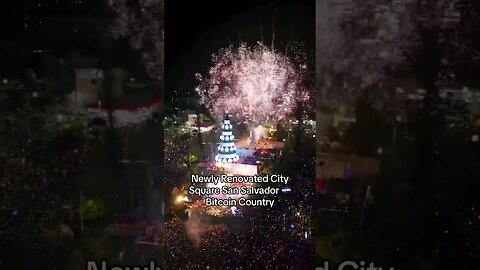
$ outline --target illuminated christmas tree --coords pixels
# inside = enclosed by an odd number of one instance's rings
[[[216,163],[233,163],[238,161],[239,157],[236,152],[236,148],[234,142],[233,127],[230,122],[230,118],[227,111],[222,126],[222,133],[220,137],[220,144],[218,147],[218,153],[215,158]]]

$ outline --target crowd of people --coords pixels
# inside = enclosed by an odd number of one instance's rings
[[[0,188],[3,194],[0,198],[0,221],[2,225],[0,232],[0,252],[6,260],[0,261],[0,269],[49,269],[63,264],[73,246],[72,237],[80,228],[77,212],[79,204],[79,180],[82,176],[84,160],[94,148],[95,138],[87,124],[87,119],[70,111],[65,106],[52,106],[44,108],[28,108],[12,112],[2,119],[4,126],[0,133],[3,145],[3,154],[0,159]],[[23,258],[20,262],[16,258]]]
[[[284,162],[291,162],[289,158],[275,157],[283,160],[271,161],[278,166],[272,171],[294,177],[290,185],[292,193],[278,196],[274,208],[268,208],[262,207],[241,209],[246,214],[242,217],[229,217],[217,218],[218,222],[206,221],[196,227],[201,228],[199,239],[195,239],[187,233],[187,222],[176,215],[165,224],[166,265],[176,269],[308,269],[313,267],[312,262],[315,255],[314,246],[310,233],[310,215],[314,193],[314,158],[310,160],[302,157],[297,157],[297,162],[285,166]],[[235,221],[229,223],[226,219],[234,219]]]
[[[197,245],[185,232],[185,222],[177,218],[172,219],[165,227],[165,240],[167,252],[166,260],[167,265],[176,269],[238,269],[242,266],[246,269],[302,269],[309,266],[304,263],[311,261],[313,254],[313,249],[309,238],[304,236],[302,231],[307,229],[301,224],[290,223],[291,219],[271,214],[252,217],[248,220],[248,228],[242,228],[224,225],[208,225],[201,235],[201,240]]]
[[[5,258],[17,258],[23,253],[25,259],[21,262],[13,261],[3,261],[8,266],[23,264],[37,267],[39,262],[52,263],[45,260],[45,254],[50,253],[52,260],[61,260],[62,254],[67,251],[68,242],[60,230],[60,225],[70,220],[73,216],[76,197],[72,195],[76,189],[76,177],[80,170],[82,155],[88,148],[74,149],[69,149],[60,153],[53,151],[49,142],[35,141],[28,141],[11,149],[22,149],[18,151],[7,150],[2,166],[0,183],[3,195],[0,200],[1,211],[0,220],[2,227],[0,234],[2,254],[11,254]],[[44,258],[40,258],[36,254],[41,254]]]

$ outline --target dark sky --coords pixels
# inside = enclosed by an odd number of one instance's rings
[[[113,20],[115,15],[107,4],[107,0],[84,0],[80,1],[60,0],[4,0],[0,9],[0,76],[23,78],[26,68],[33,68],[42,74],[43,62],[51,56],[62,57],[68,57],[74,51],[85,57],[94,57],[99,59],[100,65],[104,68],[116,65],[126,66],[132,70],[139,69],[143,71],[143,67],[137,68],[138,54],[132,51],[125,40],[113,41],[107,30]],[[34,53],[39,50],[49,53],[42,54]]]
[[[313,52],[315,47],[315,0],[268,1],[264,0],[224,1],[213,0],[205,1],[184,1],[166,1],[166,27],[165,31],[166,47],[166,95],[171,94],[174,89],[186,93],[193,91],[195,84],[194,74],[198,72],[204,74],[208,69],[211,63],[211,55],[219,50],[232,44],[238,44],[240,40],[252,44],[261,40],[261,24],[263,29],[264,43],[271,46],[273,14],[275,14],[275,47],[283,50],[293,31],[292,40],[303,41],[307,49]],[[170,100],[167,95],[166,100]]]

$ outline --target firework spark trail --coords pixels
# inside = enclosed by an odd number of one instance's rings
[[[157,79],[163,77],[164,47],[164,26],[163,22],[164,8],[164,0],[109,0],[109,4],[118,16],[111,27],[111,31],[114,38],[127,37],[132,48],[141,51],[147,73],[153,78]]]
[[[421,39],[422,31],[427,30],[436,31],[440,37],[439,43],[445,48],[451,47],[452,55],[461,58],[463,53],[467,55],[467,60],[477,61],[478,50],[471,43],[471,38],[464,34],[471,29],[477,29],[474,25],[478,25],[478,17],[472,5],[477,2],[470,0],[462,1],[454,0],[418,1],[409,0],[386,3],[380,0],[367,0],[361,5],[357,5],[356,1],[350,0],[351,6],[350,11],[341,10],[329,5],[329,0],[317,0],[317,39],[316,58],[318,88],[324,99],[328,96],[342,99],[347,96],[355,98],[366,88],[379,83],[384,79],[386,70],[393,71],[401,65],[410,65],[415,62],[414,57],[423,45]],[[334,80],[339,77],[343,85],[335,85]],[[473,23],[471,27],[464,27],[469,23]],[[355,27],[351,27],[351,22],[355,22]],[[336,93],[329,93],[332,89]]]
[[[274,49],[275,39],[275,23],[276,11],[276,7],[274,7],[273,17],[272,24],[272,39],[271,48],[273,52],[275,48]]]
[[[225,110],[240,117],[244,114],[245,108],[249,108],[254,123],[277,123],[293,112],[299,98],[308,99],[310,95],[303,93],[301,73],[293,61],[281,54],[273,51],[259,42],[256,46],[250,47],[242,43],[238,48],[230,47],[222,50],[213,57],[213,65],[209,71],[208,77],[204,78],[198,74],[199,85],[196,89],[201,97],[201,101],[217,116],[222,116]]]
[[[384,78],[385,70],[393,70],[407,61],[407,56],[418,44],[418,37],[416,31],[417,24],[413,14],[414,6],[407,2],[400,5],[384,5],[376,0],[371,0],[363,7],[359,7],[352,1],[355,8],[351,13],[345,13],[330,6],[327,0],[317,0],[317,47],[316,51],[317,63],[317,80],[322,99],[333,93],[328,93],[333,84],[334,78],[341,74],[343,85],[335,89],[334,96],[356,96],[360,94],[351,89],[359,90],[374,85]],[[355,21],[355,27],[346,27],[343,22],[348,20]],[[370,9],[375,6],[375,11]]]

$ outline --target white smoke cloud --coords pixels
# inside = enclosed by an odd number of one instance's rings
[[[189,211],[189,218],[185,224],[185,227],[187,235],[190,239],[190,240],[194,242],[195,246],[200,246],[202,234],[203,234],[209,225],[209,222],[207,217],[201,209],[197,208],[194,208]]]

